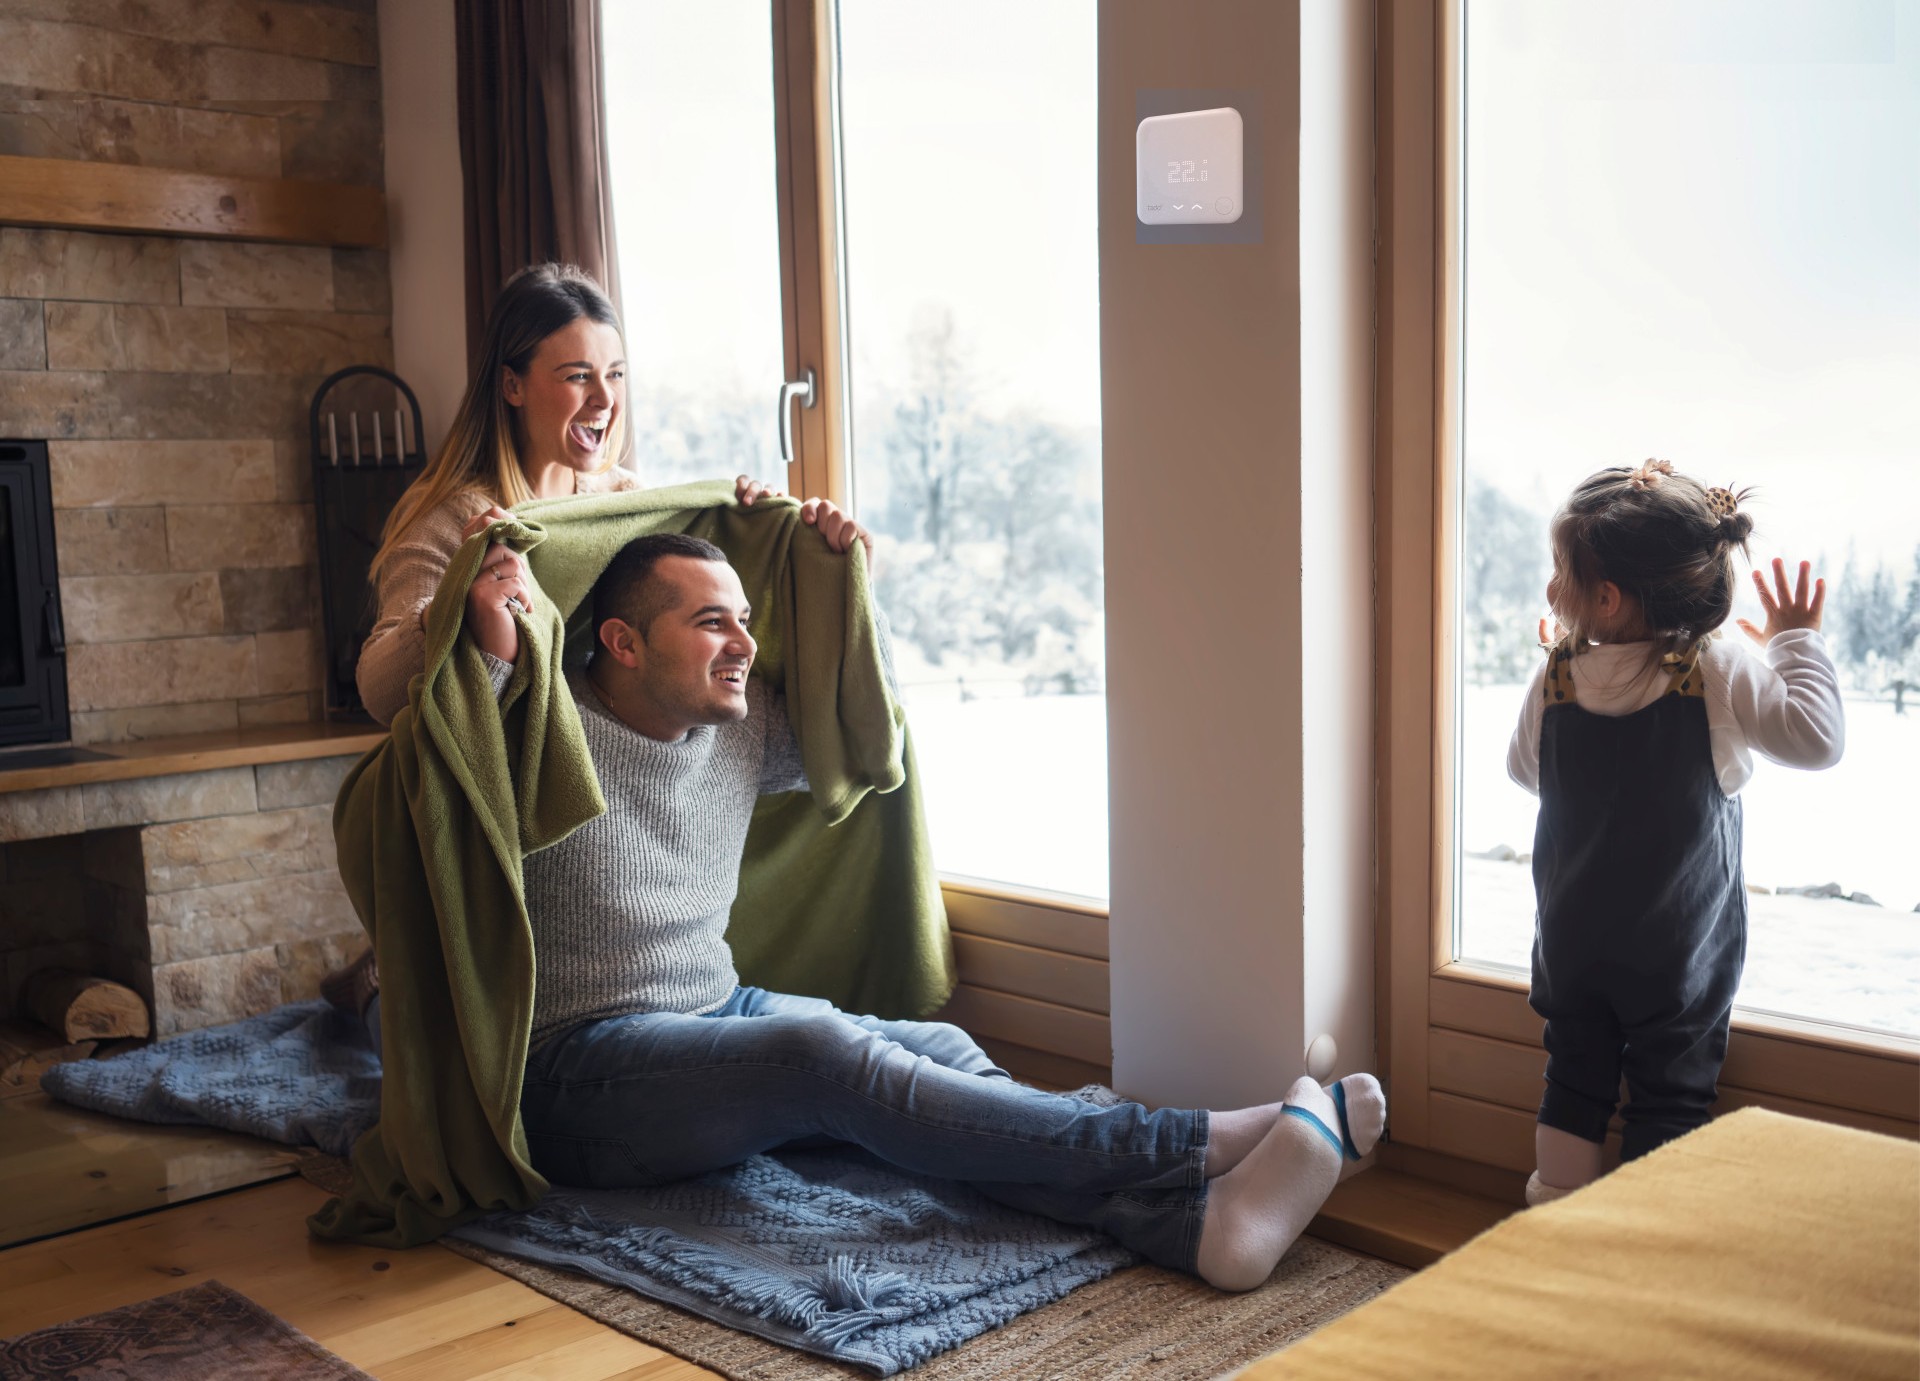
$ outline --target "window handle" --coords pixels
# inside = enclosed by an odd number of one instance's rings
[[[778,406],[781,455],[782,461],[789,464],[793,461],[792,416],[791,403],[797,399],[803,407],[810,409],[817,404],[816,378],[814,368],[808,367],[802,380],[783,382],[780,389]]]

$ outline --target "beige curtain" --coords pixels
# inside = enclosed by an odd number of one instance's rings
[[[502,284],[525,265],[549,260],[574,263],[593,275],[618,305],[618,282],[606,146],[599,0],[456,0],[458,101],[466,235],[467,331],[470,367],[477,359],[486,320]]]

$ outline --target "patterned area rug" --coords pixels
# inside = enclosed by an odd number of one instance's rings
[[[1006,1378],[1045,1377],[1052,1381],[1210,1381],[1305,1336],[1412,1274],[1407,1269],[1306,1237],[1291,1250],[1265,1286],[1243,1295],[1225,1295],[1193,1277],[1151,1266],[1126,1268],[931,1359],[908,1373],[918,1381],[1002,1381]],[[872,1375],[862,1368],[814,1357],[599,1281],[454,1239],[441,1239],[446,1248],[492,1268],[607,1325],[736,1381],[848,1381]],[[316,1154],[300,1166],[303,1176],[336,1194],[348,1183],[345,1163]]]
[[[366,1374],[219,1281],[210,1281],[181,1291],[0,1341],[0,1381],[77,1381],[81,1378],[135,1377],[155,1381],[373,1381]]]

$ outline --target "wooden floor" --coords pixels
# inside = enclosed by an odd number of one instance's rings
[[[8,1337],[218,1278],[382,1381],[522,1377],[585,1381],[616,1377],[685,1381],[719,1375],[635,1340],[476,1262],[435,1246],[396,1252],[316,1241],[304,1221],[326,1198],[324,1192],[292,1174],[290,1148],[204,1128],[152,1127],[84,1112],[34,1094],[0,1101],[0,1240],[24,1244],[0,1252],[0,1337]],[[1377,1167],[1342,1184],[1309,1229],[1314,1235],[1408,1265],[1424,1266],[1513,1211],[1497,1202]]]
[[[33,1092],[0,1099],[0,1247],[195,1199],[223,1190],[289,1176],[300,1152],[295,1148],[206,1127],[147,1125],[86,1111]]]
[[[383,1381],[471,1381],[499,1377],[592,1381],[608,1378],[685,1381],[718,1375],[621,1334],[492,1270],[436,1246],[397,1252],[316,1241],[303,1222],[328,1196],[305,1181],[294,1177],[0,1252],[0,1336],[9,1336],[218,1279]]]

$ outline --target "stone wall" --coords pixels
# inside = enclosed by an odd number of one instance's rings
[[[385,252],[0,227],[0,437],[49,440],[73,738],[84,744],[319,718],[321,629],[306,421],[307,400],[324,375],[351,363],[392,364],[389,280]],[[168,0],[8,0],[0,10],[0,154],[150,165],[196,171],[380,186],[384,169],[374,0]]]
[[[126,983],[151,1003],[157,1037],[218,1024],[316,996],[320,977],[367,943],[338,876],[331,825],[332,803],[353,755],[0,795],[0,1020],[15,1015],[25,977],[44,967],[73,967]]]

